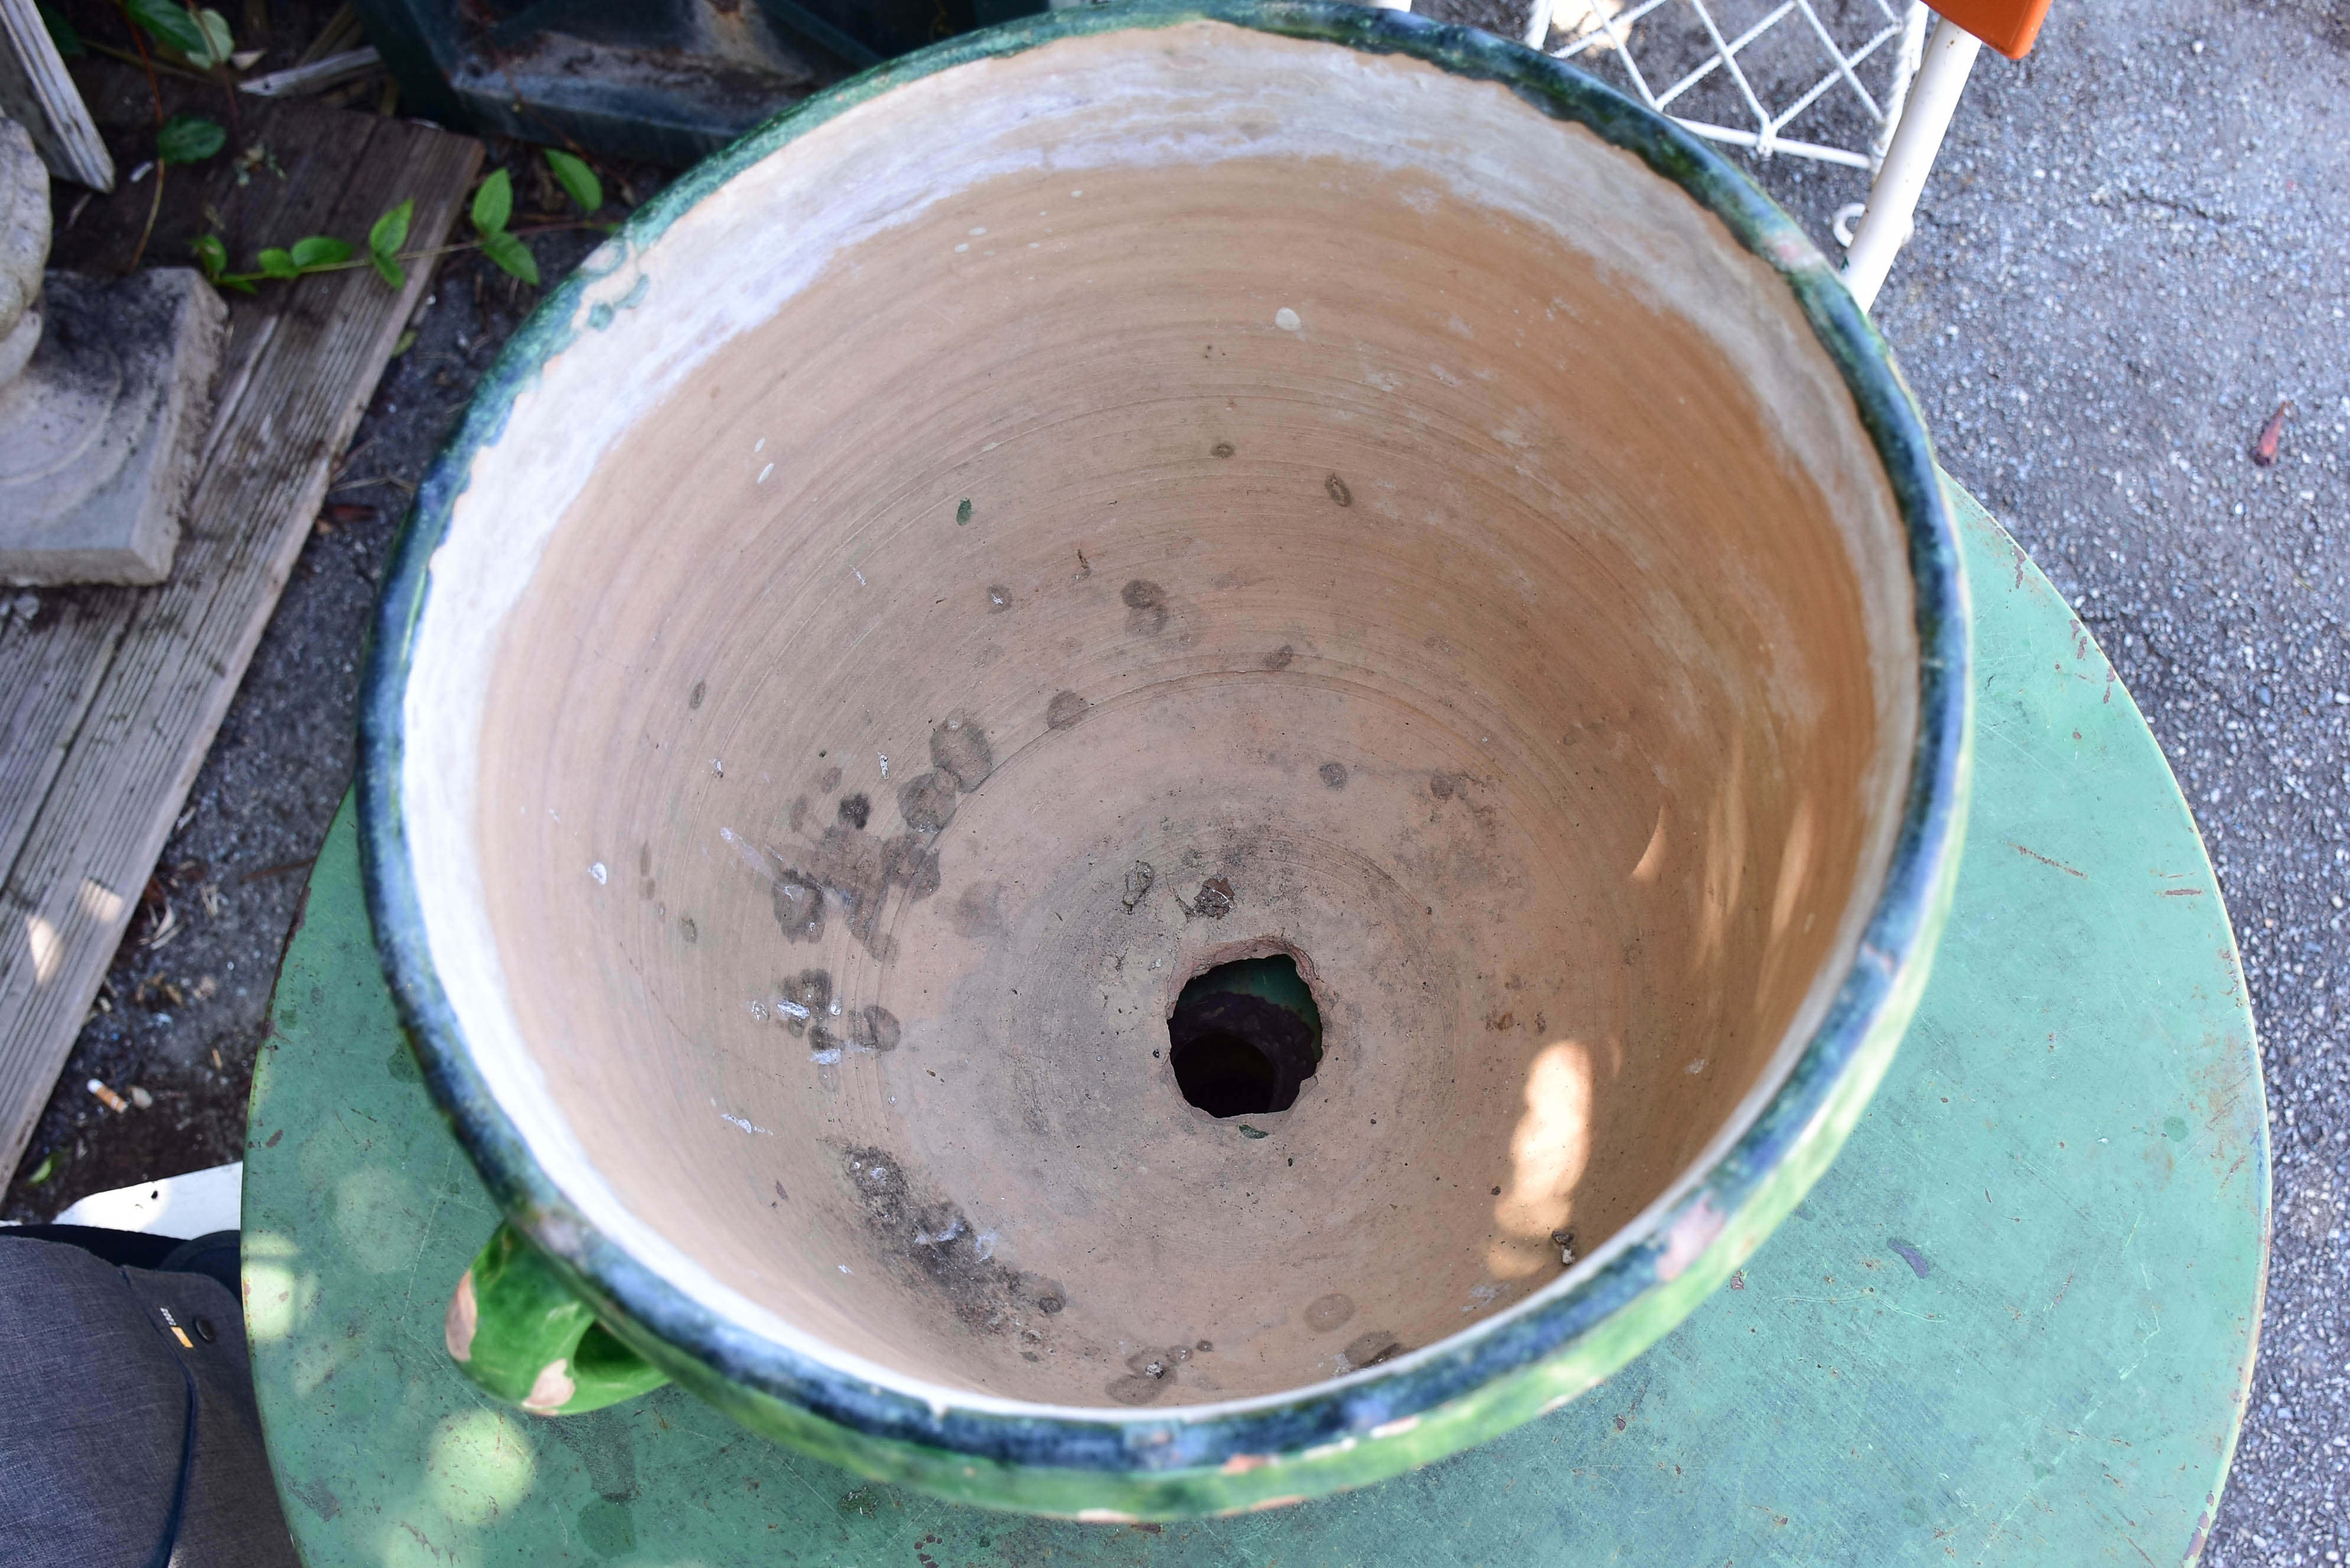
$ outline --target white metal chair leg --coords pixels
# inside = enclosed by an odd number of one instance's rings
[[[1908,93],[1922,64],[1929,29],[1937,18],[1923,0],[1912,0],[1903,16],[1893,78],[1885,108],[1885,119],[1870,142],[1871,177],[1881,168],[1906,109]]]
[[[1871,308],[1899,249],[1908,239],[1918,202],[1963,90],[1981,42],[1945,18],[1937,21],[1882,166],[1873,182],[1867,205],[1850,249],[1843,278],[1864,311]]]

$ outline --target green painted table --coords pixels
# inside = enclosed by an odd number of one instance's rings
[[[490,1405],[444,1357],[441,1326],[448,1291],[496,1218],[471,1167],[430,1105],[398,1033],[364,915],[348,804],[318,859],[255,1081],[244,1189],[245,1293],[260,1402],[289,1521],[310,1564],[1274,1564],[1981,1563],[2173,1564],[2200,1551],[2249,1389],[2265,1276],[2269,1174],[2262,1080],[2232,939],[2199,838],[2147,726],[2086,632],[1999,526],[1955,488],[1976,601],[1980,679],[1975,806],[1959,897],[1928,996],[1897,1062],[1836,1165],[1733,1283],[1619,1376],[1572,1406],[1477,1450],[1372,1489],[1265,1515],[1139,1528],[1086,1526],[980,1512],[878,1484],[770,1445],[673,1387],[591,1416],[538,1421]]]

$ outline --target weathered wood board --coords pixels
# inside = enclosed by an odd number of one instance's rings
[[[43,591],[0,618],[0,1169],[14,1168],[124,933],[146,881],[321,505],[332,471],[430,279],[430,265],[414,265],[396,291],[364,266],[234,297],[216,401],[172,577],[155,587]],[[241,267],[258,245],[323,233],[361,245],[378,214],[406,198],[415,202],[409,247],[428,250],[446,238],[484,154],[479,142],[426,127],[298,104],[245,106],[242,128],[248,145],[265,144],[275,161],[239,182],[228,158],[205,179],[177,171],[149,257],[176,264],[204,208],[228,213],[230,249]],[[152,200],[151,171],[62,236],[52,264],[122,265]]]
[[[116,173],[110,155],[48,32],[36,0],[0,0],[0,110],[25,126],[52,174],[101,190],[112,190]]]

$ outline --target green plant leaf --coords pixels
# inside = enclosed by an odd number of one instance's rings
[[[191,249],[207,279],[217,281],[227,269],[228,258],[224,242],[215,234],[203,234],[191,243]]]
[[[341,240],[323,235],[310,235],[296,241],[290,249],[291,260],[297,268],[307,271],[334,266],[348,260],[353,254],[353,247]]]
[[[545,156],[556,180],[584,213],[592,214],[602,207],[604,200],[599,180],[587,163],[572,154],[556,150],[546,150]]]
[[[226,143],[226,130],[216,122],[196,116],[182,115],[173,117],[157,133],[157,157],[166,164],[192,164],[218,153]]]
[[[135,23],[161,44],[192,57],[207,49],[207,41],[199,22],[179,0],[125,0],[126,8]]]
[[[55,1152],[51,1152],[44,1157],[43,1160],[26,1179],[26,1186],[37,1186],[46,1182],[55,1174],[57,1163]]]
[[[72,58],[81,57],[85,52],[81,38],[68,19],[52,5],[43,3],[37,7],[54,45],[62,57]]]
[[[539,283],[539,273],[533,254],[522,242],[502,229],[494,229],[484,234],[481,244],[484,254],[503,271],[533,285]]]
[[[370,230],[368,243],[369,250],[377,255],[387,258],[394,257],[406,242],[414,203],[411,198],[383,213]]]
[[[256,259],[265,275],[277,278],[293,278],[299,275],[299,270],[289,253],[286,249],[272,247],[261,251]]]
[[[470,215],[473,226],[485,241],[491,236],[504,232],[511,215],[513,204],[511,182],[506,171],[498,169],[484,181],[476,191]]]
[[[398,253],[406,241],[413,207],[412,198],[383,213],[370,230],[368,241],[369,258],[376,270],[387,284],[395,288],[404,286],[405,275],[397,259]]]
[[[206,8],[196,12],[197,24],[203,39],[202,51],[189,51],[191,63],[206,69],[215,68],[227,63],[234,49],[234,40],[227,21],[215,10]]]
[[[403,331],[394,345],[390,358],[397,358],[408,352],[419,339],[420,335],[415,329],[408,329]]]

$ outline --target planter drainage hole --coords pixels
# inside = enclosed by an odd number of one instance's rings
[[[1170,1061],[1184,1100],[1219,1118],[1284,1111],[1294,1104],[1303,1082],[1315,1073],[1321,1057],[1322,1026],[1318,1007],[1291,957],[1277,955],[1222,964],[1202,971],[1185,985],[1169,1022]]]

